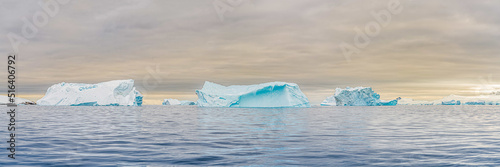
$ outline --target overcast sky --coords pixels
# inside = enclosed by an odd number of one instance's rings
[[[219,16],[214,6],[219,1],[205,0],[120,0],[74,1],[59,5],[59,11],[27,39],[28,43],[19,44],[18,75],[18,89],[22,97],[35,100],[43,96],[49,86],[62,82],[74,82],[93,83],[119,79],[134,79],[138,88],[144,93],[147,104],[161,104],[162,98],[174,98],[196,100],[195,90],[201,88],[204,81],[210,81],[226,85],[237,84],[252,84],[275,81],[297,82],[313,104],[318,104],[338,87],[370,86],[386,100],[399,97],[432,100],[451,94],[474,95],[485,89],[500,89],[500,5],[500,1],[494,0],[468,1],[422,1],[400,0],[400,12],[392,14],[389,24],[381,27],[379,34],[369,37],[370,42],[346,59],[340,46],[343,42],[355,46],[356,26],[365,32],[365,26],[377,21],[372,14],[388,10],[390,1],[354,0],[243,0],[241,4],[230,4],[223,0],[219,2],[229,5],[220,9],[233,9]],[[24,18],[33,24],[33,17],[44,11],[40,4],[46,0],[0,0],[0,7],[0,52],[5,55],[14,50],[7,34],[11,33],[23,37]],[[5,92],[7,84],[3,82],[0,91]],[[2,79],[6,76],[5,70],[1,70]]]

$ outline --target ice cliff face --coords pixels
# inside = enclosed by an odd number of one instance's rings
[[[321,104],[324,105],[336,104],[336,106],[393,106],[397,104],[397,100],[386,101],[380,100],[380,95],[376,93],[369,87],[360,87],[352,88],[348,87],[345,89],[337,88],[333,97],[329,97]]]
[[[196,93],[198,96],[198,106],[203,107],[310,107],[309,100],[301,91],[298,85],[293,83],[275,82],[253,85],[245,85],[224,86],[207,81],[201,90],[197,90]]]
[[[96,84],[68,83],[62,83],[56,84],[50,87],[43,98],[37,101],[37,105],[57,105],[80,106],[109,106],[107,105],[116,106],[142,106],[142,95],[138,92],[134,86],[134,80],[113,80],[115,81],[104,82]]]

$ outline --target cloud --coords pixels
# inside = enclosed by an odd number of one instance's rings
[[[459,92],[469,89],[471,84],[479,84],[478,77],[494,73],[500,69],[499,43],[500,31],[499,11],[494,7],[500,5],[498,1],[442,1],[428,2],[400,0],[404,8],[400,14],[392,16],[391,23],[382,29],[379,35],[372,38],[371,43],[358,54],[352,56],[352,62],[347,62],[339,49],[340,42],[352,43],[355,35],[354,27],[363,27],[371,21],[376,21],[369,12],[385,10],[389,1],[280,0],[276,1],[255,0],[243,4],[226,13],[224,22],[220,21],[211,1],[134,1],[103,0],[99,1],[73,1],[61,7],[60,11],[29,43],[22,46],[19,63],[20,90],[29,94],[43,94],[50,85],[61,82],[81,82],[92,83],[118,79],[131,78],[140,84],[148,74],[147,68],[159,66],[163,83],[150,93],[196,98],[192,95],[195,89],[199,89],[205,80],[228,84],[251,84],[278,80],[298,83],[314,103],[318,103],[337,87],[354,86],[372,86],[384,97],[411,96],[418,99],[427,99]],[[0,4],[6,9],[0,10],[1,34],[11,32],[20,34],[21,17],[30,17],[40,9],[36,0],[18,2],[9,0]],[[5,37],[0,43],[0,51],[5,54],[10,51],[10,43]],[[5,91],[5,85],[0,90]]]

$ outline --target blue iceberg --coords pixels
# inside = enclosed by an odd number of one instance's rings
[[[311,107],[308,99],[302,92],[296,83],[275,82],[253,85],[242,85],[224,86],[207,81],[201,90],[197,90],[196,93],[198,96],[198,106],[203,107]]]
[[[452,100],[450,101],[442,101],[441,104],[444,105],[461,105],[461,101],[459,100],[455,101],[457,100]]]
[[[346,89],[336,88],[334,96],[335,102],[337,106],[393,106],[397,105],[398,101],[396,100],[386,101],[380,100],[380,95],[374,92],[371,87],[359,87],[353,88],[347,87]],[[328,99],[324,101],[328,101]]]
[[[137,91],[134,85],[134,80],[117,80],[93,84],[71,83],[61,83],[51,86],[47,91],[44,97],[37,101],[37,105],[52,105],[57,106],[61,105],[70,106],[141,106],[143,97],[141,93]]]

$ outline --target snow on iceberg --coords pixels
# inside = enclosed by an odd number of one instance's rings
[[[392,106],[396,105],[398,101],[396,100],[386,101],[380,100],[380,95],[374,92],[371,87],[359,87],[353,88],[347,87],[346,89],[336,88],[334,96],[333,96],[335,100],[333,101],[335,102],[337,106]],[[329,101],[333,102],[330,97],[326,100],[324,101]]]
[[[308,99],[302,92],[296,83],[275,82],[253,85],[242,85],[224,86],[207,81],[201,90],[197,90],[196,93],[198,96],[198,106],[203,107],[311,107]]]
[[[161,104],[164,105],[196,105],[196,103],[192,101],[188,101],[186,100],[180,101],[176,99],[164,99],[163,103]]]
[[[80,106],[141,106],[143,97],[140,92],[138,92],[134,86],[134,80],[117,80],[93,84],[71,83],[62,83],[56,84],[50,87],[43,98],[37,101],[37,105],[57,105]]]

